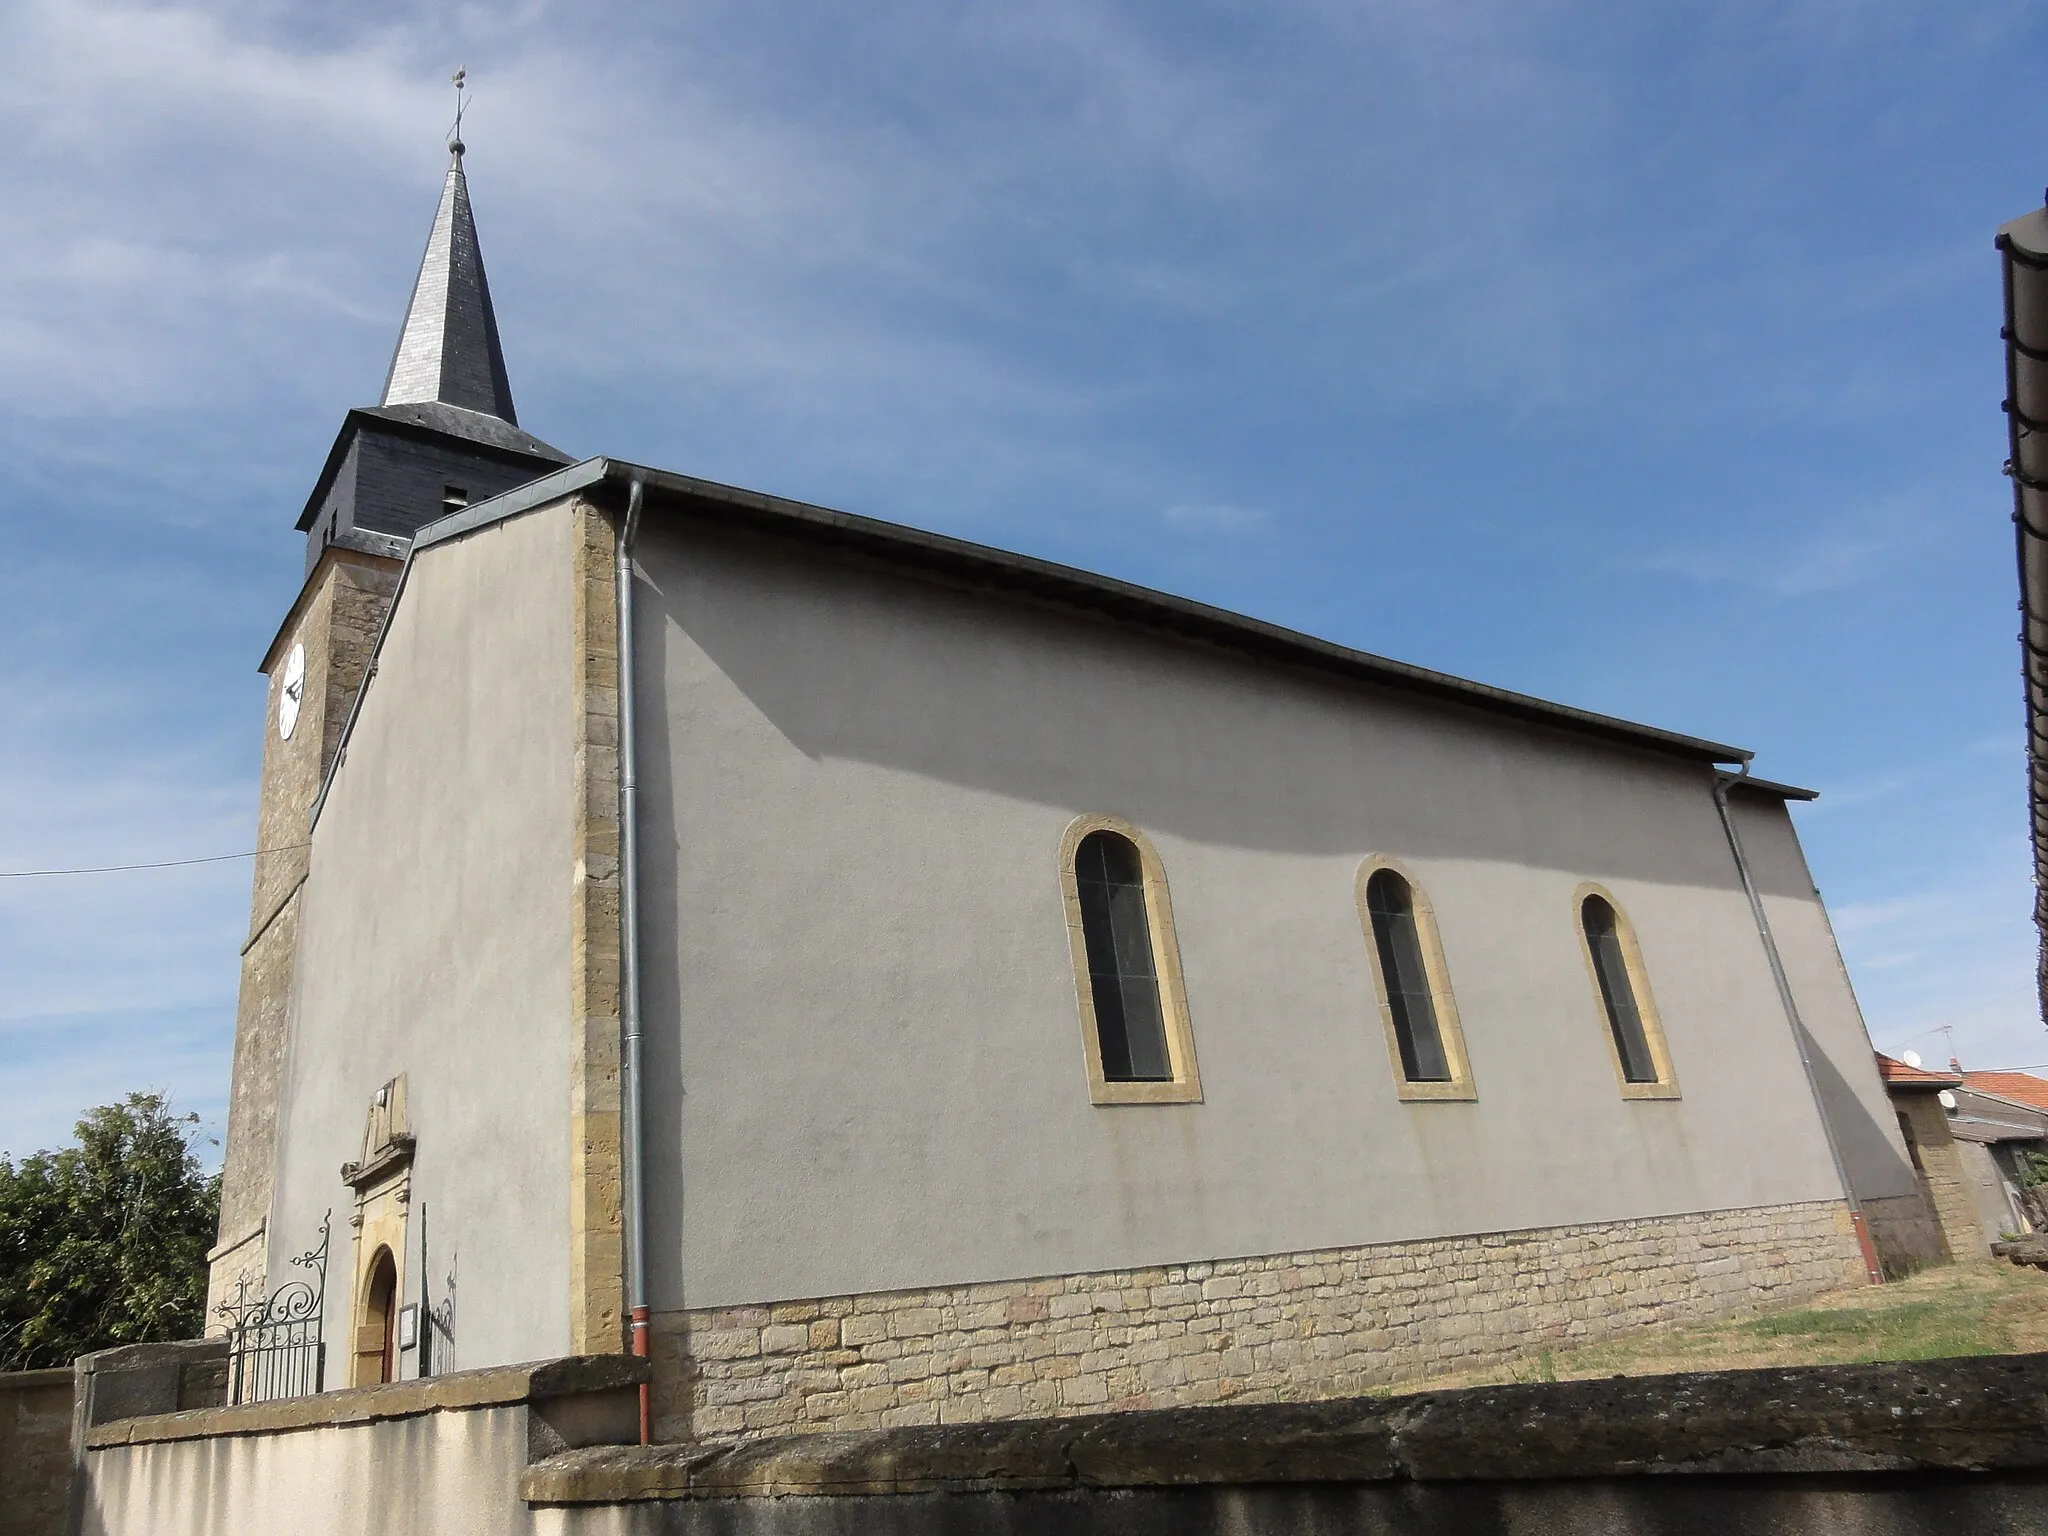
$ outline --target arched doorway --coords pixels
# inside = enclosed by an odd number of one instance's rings
[[[370,1261],[365,1278],[355,1335],[353,1385],[372,1385],[394,1380],[397,1269],[390,1248],[381,1245]]]

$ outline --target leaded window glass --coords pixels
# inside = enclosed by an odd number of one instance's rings
[[[1076,852],[1075,872],[1103,1075],[1110,1082],[1172,1081],[1173,1077],[1139,849],[1128,839],[1110,831],[1093,831],[1081,841]]]
[[[1583,928],[1625,1081],[1632,1083],[1655,1083],[1659,1078],[1625,955],[1619,916],[1611,904],[1596,894],[1585,898],[1581,910]]]
[[[1367,881],[1367,903],[1383,982],[1395,1032],[1403,1074],[1409,1082],[1448,1082],[1453,1076],[1444,1047],[1423,952],[1412,886],[1394,870],[1381,868]]]

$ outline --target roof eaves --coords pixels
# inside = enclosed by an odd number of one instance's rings
[[[1963,1091],[1975,1097],[1989,1100],[1999,1105],[2033,1115],[2048,1115],[2048,1106],[2028,1102],[1997,1091],[1976,1085],[1970,1081],[1970,1074],[1965,1073],[1960,1084]]]
[[[1729,779],[1731,787],[1745,788],[1784,800],[1807,802],[1817,801],[1820,797],[1819,791],[1749,775],[1742,775]]]
[[[541,476],[523,485],[422,526],[414,536],[372,652],[372,660],[350,710],[309,820],[316,824],[340,764],[413,563],[422,551],[602,484],[626,485],[637,479],[648,489],[754,515],[763,523],[801,526],[894,561],[981,580],[1157,627],[1507,717],[1709,764],[1747,763],[1754,754],[1745,749],[1567,706],[1346,647],[1229,611],[1091,572],[889,522],[603,457],[594,457]],[[1794,798],[1813,798],[1815,792],[1744,778],[1750,786]]]
[[[607,477],[623,482],[639,476],[650,489],[759,515],[763,520],[804,526],[893,560],[980,579],[1142,623],[1497,714],[1710,764],[1747,762],[1754,754],[1745,749],[1567,706],[1346,647],[1219,608],[1072,567],[879,520],[613,460]],[[522,498],[539,489],[544,480],[510,494]]]

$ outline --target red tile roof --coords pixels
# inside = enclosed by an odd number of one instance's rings
[[[1966,1072],[1963,1076],[1964,1085],[1970,1089],[1999,1097],[2037,1109],[2048,1110],[2048,1080],[2023,1072]]]
[[[1879,1052],[1874,1053],[1880,1075],[1887,1087],[1930,1088],[1950,1088],[1961,1086],[1965,1080],[1961,1074],[1945,1072],[1932,1072],[1917,1068]],[[2048,1081],[2039,1086],[2048,1091]]]

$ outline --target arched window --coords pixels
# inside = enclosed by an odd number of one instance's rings
[[[1062,874],[1092,1097],[1098,1103],[1189,1102],[1200,1098],[1164,876],[1155,855],[1135,828],[1111,817],[1083,817],[1070,826],[1062,847]]]
[[[1626,1097],[1677,1097],[1677,1091],[1661,1029],[1632,928],[1609,892],[1588,886],[1578,894],[1578,914],[1587,961],[1605,1015],[1616,1067]]]
[[[1472,1099],[1477,1097],[1431,907],[1410,874],[1389,858],[1370,857],[1361,865],[1357,880],[1358,904],[1399,1096],[1410,1099]]]

